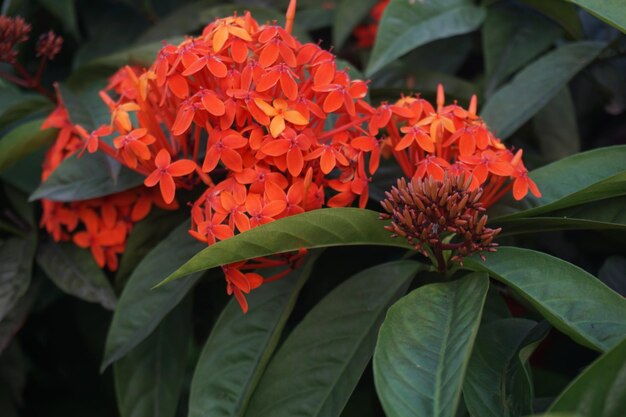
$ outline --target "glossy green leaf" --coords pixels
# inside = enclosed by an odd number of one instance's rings
[[[374,357],[374,377],[379,398],[388,417],[454,417],[459,403],[465,373],[479,325],[483,306],[489,285],[488,276],[483,273],[473,273],[457,281],[425,285],[413,291],[390,308],[380,331]]]
[[[158,53],[163,46],[163,41],[173,44],[178,44],[185,39],[177,36],[155,42],[135,46],[131,46],[118,52],[91,60],[79,68],[81,73],[89,72],[98,67],[105,67],[115,69],[124,65],[142,65],[148,67],[153,63]]]
[[[136,347],[126,356],[114,364],[113,368],[116,394],[121,417],[171,417],[175,416],[180,393],[182,388],[186,365],[186,356],[191,337],[191,311],[189,302],[185,302],[172,311],[155,330],[153,334]]]
[[[36,246],[36,236],[34,232],[23,238],[19,238],[13,237],[0,240],[0,321],[4,318],[26,292],[31,282],[32,267]]]
[[[153,289],[153,287],[167,276],[181,263],[205,246],[189,236],[187,232],[190,224],[186,221],[174,230],[149,253],[143,258],[130,277],[118,301],[107,337],[102,369],[121,358],[149,335],[157,326],[166,314],[175,307],[199,278],[202,274],[195,274],[161,288]]]
[[[72,123],[79,125],[89,132],[95,130],[102,125],[111,123],[111,111],[100,98],[96,92],[104,87],[103,82],[98,82],[95,88],[91,88],[81,94],[73,91],[61,83],[58,88],[65,106],[68,112],[68,115]]]
[[[579,153],[532,171],[529,175],[536,183],[543,196],[539,198],[529,195],[520,203],[527,209],[498,218],[503,220],[526,217],[537,216],[563,209],[595,201],[626,194],[626,167],[623,162],[626,158],[626,145],[615,146],[595,149],[590,151]]]
[[[471,415],[483,417],[517,417],[532,412],[533,389],[532,380],[529,374],[527,360],[530,354],[547,333],[549,326],[537,326],[536,322],[518,317],[493,321],[480,327],[468,366],[466,377],[463,384],[463,398]]]
[[[546,231],[567,230],[615,230],[626,231],[626,196],[598,201],[551,212],[548,216],[535,216],[506,219],[497,219],[490,223],[494,227],[503,227],[502,235],[506,235],[522,233],[533,233]]]
[[[488,254],[485,263],[476,257],[464,260],[465,266],[471,269],[488,272],[494,278],[504,283],[533,306],[555,327],[582,345],[601,351],[606,351],[619,342],[626,332],[626,301],[592,275],[576,266],[558,258],[533,250],[510,247],[500,247],[497,252]]]
[[[42,119],[37,119],[23,124],[10,131],[0,139],[0,171],[16,163],[25,156],[50,143],[56,135],[57,129],[51,129],[41,130]]]
[[[567,0],[585,9],[593,15],[621,31],[626,33],[626,8],[622,0]]]
[[[470,32],[476,29],[483,21],[486,14],[484,9],[476,6],[470,0],[438,0],[426,2],[409,2],[405,0],[391,0],[384,13],[380,22],[374,47],[366,71],[366,75],[370,76],[384,67],[391,62],[417,47],[432,41]]]
[[[573,77],[595,59],[606,45],[598,42],[583,41],[565,45],[544,55],[523,69],[508,83],[494,93],[487,102],[481,112],[482,116],[498,137],[505,138],[513,134],[516,130],[533,116],[555,96]]]
[[[626,415],[626,395],[624,395],[624,382],[626,378],[626,337],[620,343],[600,357],[576,378],[556,400],[549,409],[550,412],[573,412],[582,417],[620,417]]]
[[[349,245],[369,245],[392,246],[411,248],[404,240],[391,238],[389,232],[383,228],[385,223],[379,220],[376,212],[354,208],[333,208],[316,210],[284,218],[255,228],[205,248],[190,259],[164,280],[161,285],[192,273],[243,260],[306,248],[310,249],[322,247]]]
[[[0,131],[14,123],[30,119],[39,115],[45,115],[51,111],[53,107],[52,102],[45,98],[39,95],[29,93],[25,94],[18,94],[13,99],[9,97],[8,101],[0,100]],[[11,95],[11,93],[0,90],[0,95]]]
[[[192,381],[188,417],[228,417],[243,416],[251,396],[268,362],[278,343],[287,319],[290,315],[302,287],[309,277],[317,257],[315,253],[305,264],[277,282],[266,284],[252,292],[246,297],[249,305],[249,310],[247,314],[242,313],[241,308],[235,299],[231,300],[214,326],[198,360]]]
[[[551,46],[561,33],[560,28],[550,21],[534,12],[505,3],[498,3],[488,9],[487,16],[482,31],[483,50],[485,57],[485,66],[487,81],[485,89],[486,95],[490,96],[500,83],[514,73]]]
[[[553,20],[566,30],[569,35],[575,39],[580,39],[584,37],[582,25],[579,17],[577,8],[573,5],[569,4],[565,1],[528,0],[527,0],[521,0],[526,4]]]
[[[598,278],[608,286],[621,295],[626,297],[626,258],[622,256],[609,256],[598,271]]]
[[[17,302],[9,312],[4,317],[0,322],[0,357],[4,350],[8,347],[12,340],[16,337],[18,332],[23,326],[39,293],[41,281],[34,280],[29,286],[26,292]]]
[[[45,198],[51,200],[64,202],[82,200],[111,195],[143,184],[144,177],[126,167],[122,166],[117,162],[104,153],[85,153],[80,157],[76,154],[64,160],[52,173],[33,193],[30,197],[30,201]]]
[[[183,5],[154,24],[139,37],[136,42],[138,44],[144,44],[158,42],[171,37],[184,35],[195,31],[212,20],[203,20],[202,13],[216,1],[210,0],[202,0]]]
[[[355,28],[369,13],[371,9],[377,2],[377,0],[341,0],[337,5],[333,26],[333,42],[336,49],[341,48]]]
[[[579,152],[581,147],[577,121],[576,111],[573,100],[568,88],[565,87],[536,114],[532,121],[535,134],[539,142],[539,146],[542,156],[548,161],[556,161]]]
[[[98,303],[107,309],[112,310],[116,303],[116,296],[107,278],[103,272],[97,265],[88,251],[80,248],[71,243],[60,243],[46,242],[39,246],[36,258],[37,262],[47,275],[62,291],[86,301]]]
[[[283,416],[332,417],[339,416],[372,355],[379,326],[389,305],[404,293],[413,277],[423,266],[417,262],[407,261],[398,261],[375,266],[356,274],[340,285],[315,306],[287,338],[268,366],[253,395],[245,417]]]

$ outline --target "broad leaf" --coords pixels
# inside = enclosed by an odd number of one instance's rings
[[[182,5],[173,12],[164,17],[154,24],[138,38],[136,44],[145,44],[153,42],[158,42],[169,37],[178,36],[193,32],[197,30],[212,20],[203,20],[202,13],[215,2],[212,0],[202,0],[187,4]]]
[[[595,201],[626,194],[626,167],[623,162],[626,158],[626,145],[622,145],[596,149],[571,156],[532,171],[529,175],[537,184],[542,194],[541,199],[530,195],[520,202],[525,205],[527,209],[499,218],[499,220],[536,216]]]
[[[377,0],[341,0],[338,4],[334,19],[332,31],[334,47],[338,49],[341,48],[356,26],[367,16],[371,9],[377,2]]]
[[[597,201],[552,212],[547,216],[496,219],[490,224],[495,227],[503,227],[502,235],[507,235],[521,233],[532,233],[542,231],[569,230],[617,230],[626,231],[626,196]]]
[[[505,138],[509,136],[533,116],[555,96],[574,76],[595,59],[604,47],[604,43],[584,41],[568,44],[548,53],[529,65],[516,75],[511,82],[505,85],[494,93],[487,102],[482,110],[481,115],[498,137]]]
[[[65,31],[69,32],[76,40],[80,40],[80,35],[76,12],[75,0],[38,0],[39,3],[50,13],[55,17],[60,20]]]
[[[148,254],[143,258],[130,277],[121,295],[113,315],[112,321],[107,337],[102,369],[121,358],[149,335],[161,321],[180,301],[199,278],[202,274],[195,274],[164,287],[156,289],[151,289],[172,272],[174,268],[205,246],[189,236],[187,232],[189,225],[187,221],[175,229]]]
[[[116,394],[121,417],[171,417],[175,415],[183,382],[188,347],[191,340],[191,315],[190,302],[185,302],[172,311],[162,322],[150,337],[137,346],[125,357],[115,363],[113,368]]]
[[[539,141],[539,146],[543,157],[548,161],[556,161],[579,152],[581,145],[578,130],[576,111],[573,100],[568,88],[565,87],[549,102],[535,116],[532,121],[534,131]]]
[[[164,280],[161,285],[189,274],[222,265],[258,257],[297,250],[301,248],[313,248],[348,245],[375,245],[411,248],[404,240],[391,238],[389,232],[384,227],[385,223],[378,219],[378,213],[372,211],[354,208],[333,208],[316,210],[284,218],[255,228],[204,248]]]
[[[482,31],[482,37],[487,79],[485,90],[488,97],[499,84],[552,45],[561,33],[560,28],[553,23],[534,12],[507,4],[499,3],[488,9],[487,16]]]
[[[334,417],[339,416],[372,355],[379,326],[389,305],[403,294],[416,273],[423,267],[420,263],[408,261],[398,261],[379,265],[358,273],[340,285],[315,306],[289,336],[271,361],[252,397],[246,416],[251,417],[271,416],[276,417],[304,416],[311,417]]]
[[[509,247],[500,247],[497,252],[489,254],[485,263],[475,257],[464,260],[465,266],[471,269],[489,272],[491,276],[507,285],[532,305],[555,327],[579,343],[600,351],[605,351],[616,345],[626,333],[626,301],[621,297],[593,276],[580,268],[558,258],[533,250]]]
[[[439,0],[424,2],[411,2],[404,0],[391,0],[384,12],[378,28],[377,36],[370,60],[365,75],[370,76],[384,67],[389,63],[417,47],[432,41],[466,33],[473,31],[482,23],[486,14],[483,8],[475,6],[470,0]]]
[[[82,200],[111,195],[143,184],[144,177],[133,171],[119,164],[119,163],[103,153],[86,153],[79,157],[74,155],[64,160],[52,173],[35,191],[30,197],[30,201],[46,198],[51,200],[64,202]]]
[[[482,273],[473,273],[457,281],[425,285],[413,291],[390,308],[380,331],[374,357],[374,377],[379,398],[388,417],[454,417],[457,410],[465,373],[479,325],[483,306],[489,285],[488,276]]]
[[[40,113],[43,117],[52,110],[53,106],[51,101],[39,95],[31,93],[25,94],[17,94],[14,98],[8,97],[7,102],[0,100],[0,130],[4,129],[12,124],[35,117]],[[0,95],[6,94],[10,96],[12,94],[2,89]]]
[[[576,378],[556,400],[549,409],[550,412],[574,412],[581,417],[618,417],[626,415],[626,397],[624,393],[624,382],[626,378],[626,337],[621,342],[594,362],[580,375]]]
[[[96,84],[82,93],[83,94],[74,92],[61,83],[58,87],[59,91],[64,104],[68,112],[68,116],[73,124],[82,126],[89,132],[95,130],[102,125],[111,123],[111,111],[101,99],[97,93],[100,89],[104,88],[103,83],[94,83]]]
[[[89,252],[70,243],[59,243],[47,242],[40,245],[36,258],[38,263],[47,275],[62,291],[86,301],[99,303],[105,308],[111,310],[116,306],[116,296],[107,278],[103,272],[97,265]]]
[[[280,338],[287,319],[290,315],[302,287],[310,275],[317,257],[313,255],[306,264],[275,283],[266,284],[255,290],[248,296],[249,310],[247,314],[243,314],[237,301],[233,299],[224,310],[213,328],[198,360],[192,381],[188,417],[228,417],[243,416],[251,396]]]
[[[547,333],[549,326],[541,326],[537,329],[537,323],[530,320],[515,318],[495,320],[480,328],[468,366],[467,373],[463,386],[463,397],[466,405],[471,415],[483,417],[517,417],[532,411],[533,389],[533,383],[528,371],[527,360],[530,354]]]
[[[608,286],[621,295],[626,297],[626,258],[621,256],[609,256],[598,271],[598,278]]]
[[[0,322],[0,356],[7,347],[16,336],[19,331],[25,323],[28,315],[39,293],[41,281],[33,280],[25,294],[21,297],[10,311],[5,316]]]
[[[598,18],[611,25],[626,34],[626,9],[622,0],[567,0],[580,6]]]
[[[32,267],[36,246],[36,234],[32,233],[24,238],[7,238],[0,240],[0,321],[4,318],[26,292],[31,282]]]
[[[42,119],[37,119],[21,125],[10,131],[0,139],[0,171],[11,165],[16,163],[25,156],[33,152],[51,142],[56,135],[57,129],[51,129],[41,130]]]
[[[554,21],[564,28],[570,36],[575,39],[580,39],[584,37],[582,25],[579,17],[577,8],[575,6],[564,1],[527,0],[521,0],[525,3]]]

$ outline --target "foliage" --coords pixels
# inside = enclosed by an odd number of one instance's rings
[[[619,0],[565,0],[299,1],[294,13],[289,1],[149,0],[5,0],[1,3],[0,37],[0,416],[185,416],[502,417],[545,416],[614,417],[626,415],[626,122],[626,10]]]

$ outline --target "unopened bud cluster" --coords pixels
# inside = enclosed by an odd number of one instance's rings
[[[391,219],[391,224],[385,228],[393,233],[393,237],[401,236],[406,238],[410,244],[426,256],[426,244],[435,252],[445,250],[452,250],[452,261],[462,261],[462,257],[477,253],[486,252],[494,252],[497,244],[492,241],[501,229],[492,229],[485,226],[488,218],[484,213],[485,209],[480,201],[483,191],[480,187],[470,190],[470,180],[462,176],[455,176],[446,174],[442,181],[434,179],[431,175],[425,178],[414,178],[408,182],[403,178],[399,179],[390,192],[386,192],[386,199],[380,202],[386,212],[380,215],[381,219]]]
[[[31,30],[31,26],[20,17],[12,18],[2,15],[0,18],[0,62],[7,62],[11,63],[15,60],[17,53],[14,48],[18,44],[26,41]]]

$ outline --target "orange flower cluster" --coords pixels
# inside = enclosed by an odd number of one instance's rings
[[[98,266],[116,270],[118,266],[118,255],[124,252],[126,239],[134,224],[147,216],[153,204],[162,208],[172,210],[178,207],[177,203],[166,204],[159,193],[142,186],[116,194],[104,197],[72,202],[59,202],[43,199],[41,224],[55,241],[71,241],[83,248],[89,248]],[[83,150],[86,143],[93,143],[92,137],[81,126],[72,124],[67,111],[60,98],[57,108],[50,114],[42,125],[42,129],[51,128],[58,128],[59,132],[56,140],[47,152],[42,169],[42,180],[46,180],[51,174],[66,158]],[[103,134],[108,129],[102,128],[97,133]]]
[[[370,11],[369,15],[370,21],[369,23],[361,24],[354,29],[353,33],[356,38],[358,47],[363,48],[371,48],[374,44],[377,33],[380,20],[385,9],[391,0],[380,0]]]
[[[536,185],[528,176],[528,172],[523,163],[521,149],[514,153],[491,133],[486,125],[476,114],[477,99],[474,95],[467,110],[456,104],[446,105],[443,87],[439,86],[437,96],[437,106],[436,110],[428,101],[418,97],[405,97],[392,104],[384,103],[378,107],[369,125],[369,133],[377,136],[379,129],[384,129],[387,134],[382,146],[384,154],[393,154],[406,176],[417,178],[432,176],[435,180],[442,181],[446,172],[453,176],[471,178],[470,190],[481,187],[483,191],[481,201],[483,207],[488,207],[497,201],[512,189],[514,198],[518,200],[524,198],[529,191],[537,197],[541,195]]]
[[[47,157],[47,173],[68,155],[82,147],[90,152],[102,151],[146,177],[143,187],[95,201],[64,204],[45,202],[43,223],[56,239],[68,238],[71,232],[76,245],[90,247],[100,265],[105,258],[109,267],[114,269],[113,254],[120,252],[132,223],[146,215],[146,201],[168,207],[176,204],[177,190],[196,190],[199,185],[205,188],[191,208],[191,236],[209,244],[282,217],[326,206],[335,207],[351,205],[358,197],[361,208],[366,205],[368,181],[378,167],[379,149],[376,138],[365,127],[375,111],[363,100],[367,93],[366,82],[351,80],[346,71],[337,68],[334,55],[315,44],[302,44],[285,29],[271,24],[261,26],[247,13],[217,20],[207,26],[200,36],[187,39],[179,45],[164,45],[150,69],[123,68],[112,77],[109,86],[99,94],[111,111],[111,123],[89,133],[79,126],[71,126],[61,105],[46,125],[60,127],[59,138]],[[245,312],[247,305],[243,294],[264,282],[243,263],[224,267],[228,293],[234,293]],[[254,262],[254,267],[277,266],[275,258]],[[298,256],[279,259],[280,264],[293,265]],[[78,232],[76,216],[86,227]],[[334,194],[327,200],[326,190]]]

